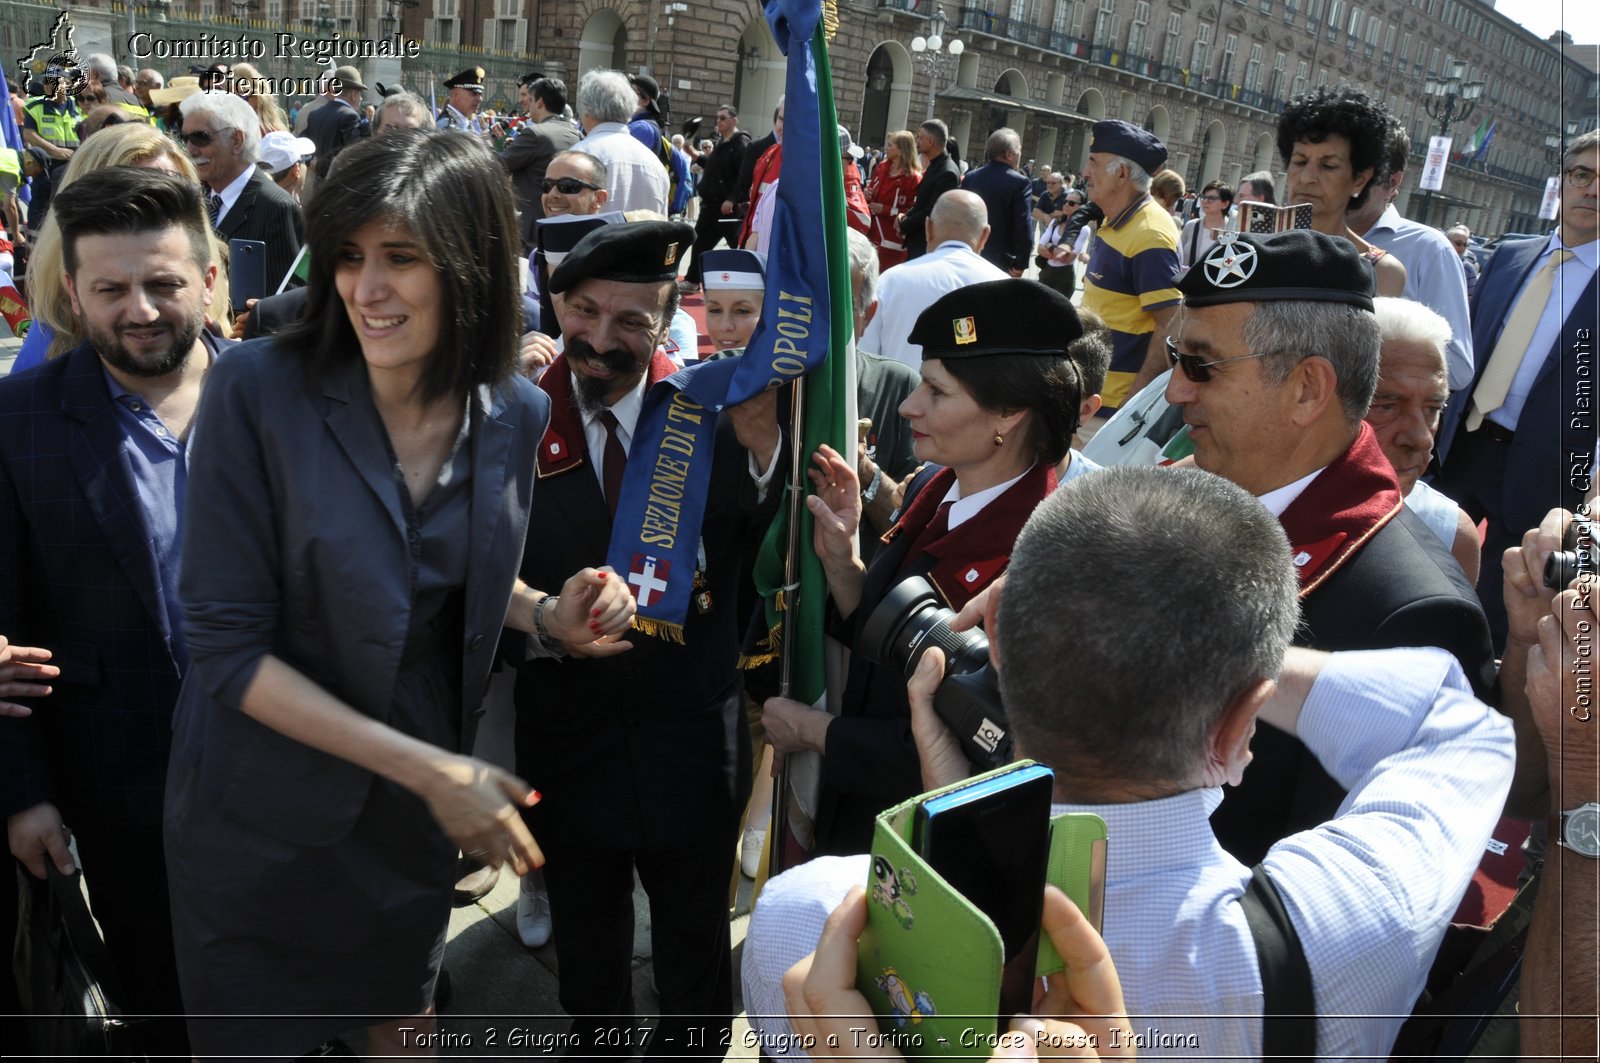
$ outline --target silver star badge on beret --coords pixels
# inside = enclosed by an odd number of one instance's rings
[[[1233,288],[1248,281],[1256,270],[1258,262],[1256,249],[1248,244],[1230,241],[1217,245],[1202,262],[1207,280],[1214,286],[1220,288]]]

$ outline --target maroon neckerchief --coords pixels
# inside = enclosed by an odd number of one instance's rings
[[[1289,539],[1300,584],[1300,597],[1307,597],[1400,511],[1404,501],[1392,466],[1381,450],[1370,425],[1363,421],[1357,437],[1348,450],[1330,463],[1282,513],[1279,520]]]
[[[565,472],[583,464],[587,455],[587,447],[582,418],[573,391],[572,371],[564,354],[557,356],[541,377],[538,385],[551,399],[550,422],[540,445],[538,457],[538,477],[543,478]],[[677,371],[677,366],[658,348],[650,362],[648,387]]]
[[[937,589],[951,608],[958,610],[1006,570],[1013,545],[1035,507],[1058,486],[1054,467],[1037,462],[1015,483],[968,520],[922,548],[924,553],[936,560],[926,579]],[[881,540],[889,544],[904,532],[914,535],[931,521],[956,478],[953,471],[947,467],[933,475]]]

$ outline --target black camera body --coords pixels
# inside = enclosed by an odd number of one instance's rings
[[[987,771],[1013,761],[1012,739],[1000,696],[997,675],[990,664],[988,639],[979,628],[957,633],[949,628],[956,613],[942,604],[932,586],[922,577],[909,577],[894,586],[865,622],[855,651],[872,662],[896,667],[908,681],[928,649],[938,645],[946,657],[945,676],[934,696],[934,708],[941,719],[957,737],[970,761]]]
[[[1594,575],[1597,570],[1596,550],[1600,548],[1596,538],[1600,531],[1600,523],[1584,517],[1574,517],[1567,527],[1561,550],[1553,552],[1547,557],[1544,569],[1544,583],[1547,588],[1558,591],[1565,589],[1581,575]]]

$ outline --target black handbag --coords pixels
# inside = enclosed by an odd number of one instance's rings
[[[13,969],[33,1052],[51,1058],[134,1058],[130,1024],[114,1001],[119,995],[115,973],[81,890],[81,871],[65,877],[47,859],[48,879],[37,880],[18,863],[18,921],[13,956]]]

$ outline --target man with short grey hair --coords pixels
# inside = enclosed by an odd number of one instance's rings
[[[1463,223],[1458,223],[1446,231],[1445,237],[1461,258],[1469,301],[1475,292],[1481,269],[1481,265],[1476,254],[1471,247],[1471,230]]]
[[[1275,203],[1275,188],[1271,172],[1263,170],[1249,174],[1242,178],[1235,195],[1235,205],[1256,202],[1270,205]]]
[[[1090,153],[1083,177],[1089,200],[1104,213],[1084,276],[1082,304],[1099,315],[1112,329],[1113,357],[1104,388],[1101,416],[1107,416],[1167,367],[1163,342],[1180,297],[1173,284],[1179,269],[1178,234],[1165,210],[1149,194],[1151,174],[1165,165],[1168,149],[1153,133],[1127,122],[1109,119],[1093,125]]]
[[[118,107],[138,122],[148,122],[150,114],[143,102],[133,93],[121,85],[117,63],[111,56],[103,53],[95,53],[87,57],[82,68],[91,87],[103,92],[108,103]]]
[[[621,211],[648,210],[666,216],[670,189],[666,170],[659,157],[653,154],[628,131],[627,124],[634,112],[637,95],[627,76],[617,70],[592,70],[582,76],[578,85],[576,107],[586,135],[571,147],[599,158],[606,166],[610,209]]]
[[[919,315],[942,295],[970,284],[1007,277],[1005,272],[980,255],[990,234],[987,207],[975,193],[957,188],[938,198],[925,227],[931,251],[881,274],[877,309],[858,345],[863,350],[898,360],[920,373],[922,348],[908,339]]]
[[[1306,229],[1263,236],[1243,234],[1217,244],[1177,282],[1185,302],[1166,347],[1176,365],[1166,388],[1167,400],[1182,407],[1196,466],[1239,484],[1278,518],[1291,542],[1303,609],[1296,642],[1325,651],[1397,646],[1437,646],[1452,652],[1481,696],[1493,686],[1494,667],[1487,622],[1467,577],[1442,543],[1403,503],[1400,484],[1365,417],[1377,382],[1381,340],[1373,302],[1373,272],[1348,240]],[[1254,766],[1212,818],[1218,839],[1240,862],[1255,864],[1278,840],[1332,818],[1345,792],[1298,740],[1267,727],[1256,737]]]
[[[290,270],[304,240],[304,223],[299,204],[255,165],[260,141],[259,120],[248,103],[232,93],[209,91],[189,96],[180,105],[183,139],[200,180],[207,189],[207,205],[218,236],[223,242],[233,238],[263,241],[266,245],[265,264],[268,289],[274,292]]]
[[[961,187],[978,195],[985,203],[991,235],[982,252],[984,257],[1014,278],[1022,277],[1033,250],[1030,220],[1031,184],[1017,168],[1021,151],[1020,138],[1014,130],[1002,127],[990,135],[987,144],[987,164],[968,172]]]

